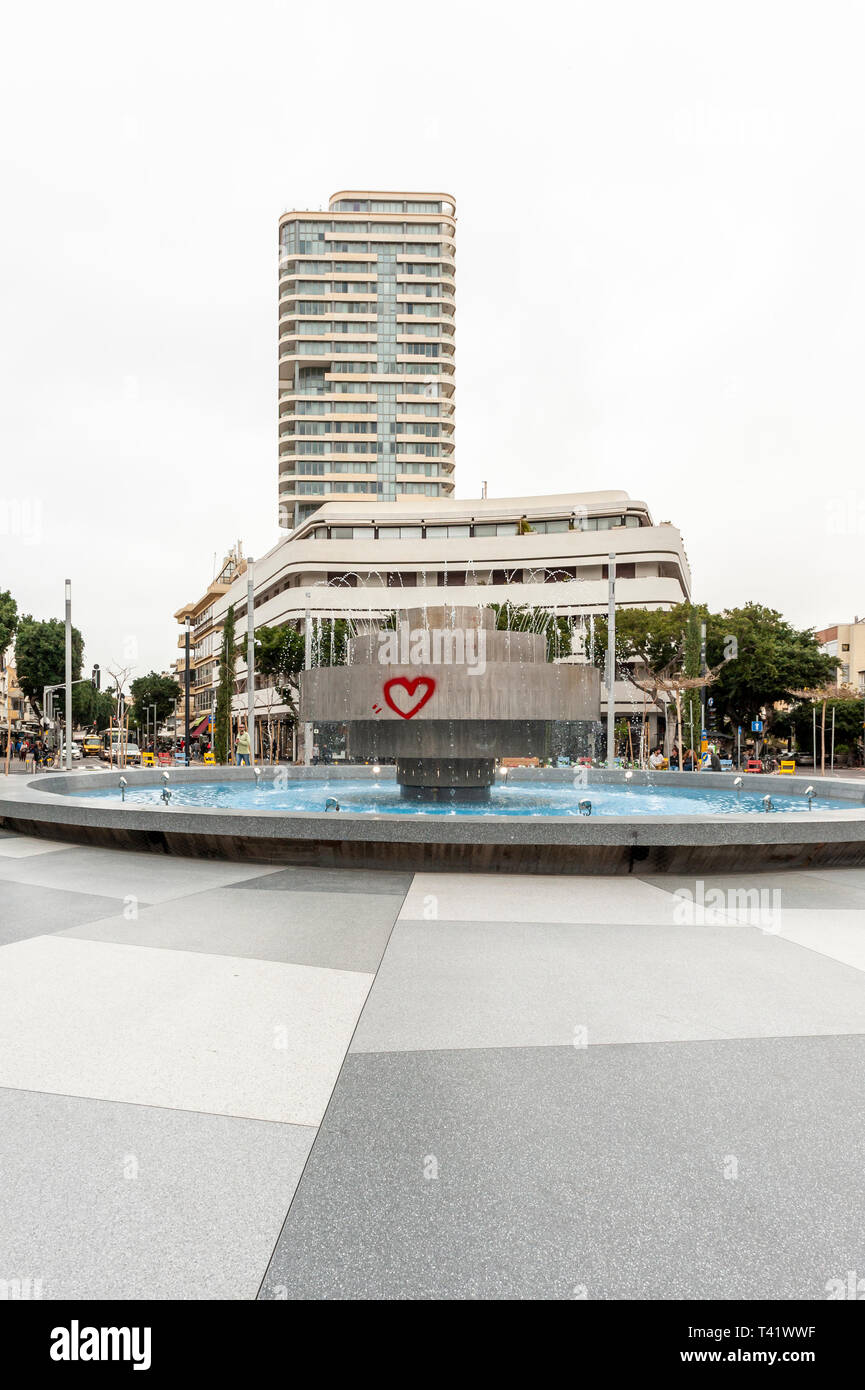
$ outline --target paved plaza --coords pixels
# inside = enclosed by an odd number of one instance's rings
[[[692,879],[373,873],[184,859],[54,843],[3,832],[0,836],[0,1281],[37,1281],[42,1298],[289,1299],[369,1298],[825,1299],[829,1282],[864,1272],[865,869]]]

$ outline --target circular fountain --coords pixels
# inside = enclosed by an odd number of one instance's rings
[[[865,784],[855,780],[758,774],[654,772],[580,766],[508,767],[496,778],[497,759],[571,760],[591,752],[600,712],[600,673],[586,661],[547,661],[547,638],[539,632],[498,630],[493,608],[443,605],[402,611],[390,622],[370,618],[348,644],[348,664],[317,667],[301,675],[302,721],[340,724],[347,730],[348,761],[331,766],[177,767],[169,773],[150,768],[0,778],[0,829],[91,845],[284,864],[494,872],[593,874],[753,871],[865,863]]]
[[[589,725],[600,720],[600,673],[589,664],[552,664],[547,661],[545,636],[533,632],[497,630],[495,610],[483,607],[443,606],[401,611],[393,627],[374,627],[349,641],[348,665],[315,668],[301,675],[300,715],[302,722],[336,722],[348,727],[348,753],[353,759],[394,759],[402,797],[419,802],[487,801],[495,778],[496,760],[505,757],[550,757],[555,725],[557,739],[579,743]]]

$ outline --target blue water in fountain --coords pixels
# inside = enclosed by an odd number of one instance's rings
[[[324,811],[326,797],[335,797],[342,811],[350,813],[478,817],[489,816],[580,816],[579,800],[590,800],[592,816],[643,816],[763,814],[762,793],[729,788],[641,786],[539,782],[509,784],[499,777],[487,802],[461,804],[404,802],[394,781],[373,782],[363,779],[329,779],[324,775],[313,780],[263,781],[259,787],[252,781],[171,783],[171,808],[211,808],[302,813]],[[162,786],[128,787],[125,797],[126,807],[160,808]],[[803,796],[772,794],[773,811],[808,814],[808,803]],[[102,789],[78,793],[80,797],[120,805],[121,797],[118,789]],[[857,809],[855,805],[814,797],[815,810]]]

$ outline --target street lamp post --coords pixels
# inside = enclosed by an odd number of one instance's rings
[[[607,764],[609,768],[614,765],[615,745],[615,700],[614,695],[615,673],[615,630],[616,624],[615,601],[616,555],[611,552],[608,557],[608,644],[606,666],[607,706]]]
[[[185,679],[184,683],[185,693],[185,750],[186,765],[189,766],[190,760],[190,636],[191,632],[189,616],[187,617],[185,627]]]
[[[255,763],[255,658],[254,645],[255,635],[254,596],[254,559],[248,556],[247,561],[247,726],[250,739],[250,763],[253,767]]]
[[[72,635],[71,612],[71,582],[68,578],[65,582],[65,744],[65,765],[67,773],[72,771],[71,739],[72,721]]]
[[[305,625],[305,645],[304,668],[307,672],[311,668],[312,650],[312,622],[309,604],[311,597],[310,591],[305,591],[306,602]],[[312,761],[313,739],[313,727],[311,722],[307,721],[304,725],[304,764],[310,765]]]

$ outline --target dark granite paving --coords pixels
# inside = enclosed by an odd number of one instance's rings
[[[120,912],[123,906],[121,899],[82,892],[73,892],[7,880],[0,882],[0,946],[93,922]]]
[[[827,875],[712,878],[723,908],[711,923],[680,914],[671,879],[576,881],[455,875],[417,875],[388,945],[262,1287],[262,1299],[825,1299],[830,1282],[865,1266],[865,1191],[860,1160],[865,1140],[865,911],[865,874]],[[783,912],[743,922],[740,892],[787,893]]]
[[[237,888],[244,887],[264,891],[315,892],[327,893],[336,892],[359,894],[391,895],[398,894],[402,899],[408,891],[412,880],[412,874],[399,872],[317,868],[287,868],[283,870],[277,870],[247,883],[232,885]]]
[[[858,1158],[865,1145],[865,1038],[801,1038],[572,1048],[528,1048],[352,1055],[345,1066],[260,1295],[310,1299],[550,1299],[823,1298],[827,1281],[864,1266],[865,1192]]]

